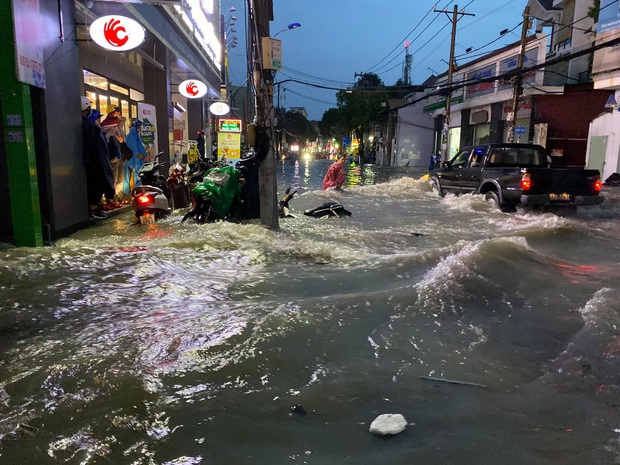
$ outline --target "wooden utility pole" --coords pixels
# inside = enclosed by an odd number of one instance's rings
[[[448,66],[448,73],[447,90],[446,103],[441,141],[442,160],[447,160],[449,152],[448,139],[450,124],[451,100],[454,69],[455,42],[456,36],[456,28],[458,20],[463,16],[476,16],[473,14],[463,12],[465,11],[458,12],[458,5],[454,5],[452,17],[448,16],[448,12],[446,9],[440,10],[434,9],[434,12],[445,13],[448,17],[452,24],[450,55]]]
[[[528,4],[523,11],[523,21],[520,44],[520,51],[517,60],[517,74],[515,77],[515,83],[513,93],[512,109],[507,138],[507,142],[514,142],[515,136],[514,132],[515,130],[517,116],[519,104],[519,98],[523,91],[523,76],[521,71],[523,67],[527,37],[527,32],[529,28],[529,14],[530,8]]]
[[[259,168],[259,195],[261,224],[268,229],[279,229],[277,210],[277,185],[275,169],[275,158],[273,149],[274,133],[273,83],[274,77],[271,70],[264,67],[262,57],[262,47],[263,37],[270,37],[269,21],[273,19],[272,2],[268,0],[250,0],[249,30],[252,43],[253,63],[254,67],[253,74],[255,90],[257,138],[256,145],[257,157],[263,158]]]

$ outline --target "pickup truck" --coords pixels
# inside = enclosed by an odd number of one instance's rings
[[[517,205],[540,208],[560,206],[595,205],[603,203],[603,197],[599,195],[602,184],[598,170],[568,167],[564,168],[552,167],[546,149],[539,145],[531,144],[484,144],[461,149],[450,161],[444,162],[443,167],[429,171],[430,186],[441,196],[450,193],[458,195],[468,193],[480,194],[496,203],[501,210],[507,212],[515,211]]]

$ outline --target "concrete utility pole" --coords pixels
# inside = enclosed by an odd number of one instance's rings
[[[267,152],[259,168],[259,182],[260,214],[261,224],[268,229],[279,229],[277,210],[277,183],[275,169],[275,158],[273,149],[274,133],[273,83],[274,77],[271,70],[264,69],[262,57],[262,38],[270,36],[269,21],[273,19],[272,4],[271,0],[250,0],[250,26],[254,69],[253,75],[255,86],[257,134],[256,152],[260,156]]]
[[[445,13],[448,17],[452,24],[450,55],[448,66],[448,77],[447,86],[448,92],[446,98],[446,104],[444,116],[444,121],[442,133],[441,144],[442,160],[447,160],[449,152],[448,141],[450,119],[452,87],[454,68],[455,40],[456,38],[456,28],[458,20],[464,16],[476,16],[473,14],[463,12],[465,11],[458,12],[458,5],[454,5],[452,17],[448,16],[448,12],[446,9],[440,10],[434,9],[434,12]]]
[[[520,44],[520,52],[518,56],[516,69],[518,74],[515,77],[515,84],[513,93],[512,110],[512,116],[509,124],[509,128],[507,138],[507,142],[514,142],[515,136],[514,132],[515,130],[517,116],[519,104],[519,98],[523,91],[523,74],[520,72],[523,67],[525,52],[527,37],[527,32],[529,28],[529,14],[530,8],[528,4],[523,11],[523,21]]]

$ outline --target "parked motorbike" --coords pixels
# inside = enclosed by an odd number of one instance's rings
[[[172,210],[189,207],[190,203],[190,196],[189,185],[186,179],[184,166],[177,162],[172,165],[169,170],[169,176],[166,182],[170,192],[170,197]]]
[[[181,220],[183,222],[191,218],[200,223],[213,222],[217,220],[232,219],[240,218],[240,212],[242,207],[241,200],[241,172],[232,166],[227,166],[210,169],[207,173],[203,182],[197,185],[192,191],[193,197],[191,207]]]
[[[136,218],[138,219],[139,224],[148,224],[162,218],[171,212],[170,201],[170,191],[166,179],[163,175],[159,174],[159,170],[164,164],[158,162],[158,158],[155,160],[144,164],[137,173],[137,177],[141,185],[132,189],[132,204]],[[162,151],[157,155],[162,155]]]
[[[186,179],[188,183],[190,193],[190,197],[193,190],[198,184],[202,183],[207,172],[214,167],[213,161],[207,160],[203,160],[201,159],[194,162],[188,164],[188,169],[186,175]]]

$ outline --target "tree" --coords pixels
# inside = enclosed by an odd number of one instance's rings
[[[350,132],[344,123],[344,119],[339,108],[330,108],[324,113],[319,125],[319,130],[322,136],[328,139],[335,138],[340,142],[342,138],[347,137]]]
[[[380,115],[384,107],[384,103],[389,99],[383,83],[379,76],[373,73],[363,73],[354,85],[352,89],[344,91],[339,91],[336,95],[338,108],[339,112],[338,115],[343,127],[350,133],[354,133],[360,144],[359,149],[360,155],[364,155],[364,134],[368,132],[376,121],[380,119]]]
[[[600,0],[594,0],[592,5],[588,10],[588,16],[593,18],[595,23],[598,22],[599,15],[600,9]]]
[[[300,145],[305,145],[309,142],[315,141],[318,135],[316,128],[306,119],[302,113],[298,112],[289,112],[291,111],[285,113],[283,120],[283,127],[286,134],[285,138],[289,144],[296,142],[300,143]]]

